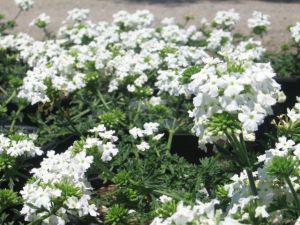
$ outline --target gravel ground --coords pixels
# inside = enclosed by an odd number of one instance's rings
[[[197,0],[34,0],[35,4],[34,8],[28,12],[23,13],[18,19],[16,31],[21,31],[29,33],[37,38],[41,37],[40,31],[36,28],[27,26],[33,19],[43,12],[51,16],[52,22],[50,27],[53,32],[60,26],[61,22],[67,15],[67,11],[76,7],[81,8],[89,8],[91,11],[91,17],[93,21],[106,20],[110,21],[113,14],[120,10],[126,10],[132,12],[138,9],[147,9],[154,13],[157,20],[167,17],[175,17],[180,21],[185,15],[190,15],[196,19],[191,23],[198,24],[201,18],[205,17],[209,19],[213,18],[216,12],[220,10],[226,10],[234,7],[241,15],[241,20],[238,26],[237,30],[247,32],[247,19],[255,9],[270,15],[270,19],[272,23],[272,27],[269,33],[264,40],[264,44],[270,49],[275,49],[282,43],[289,40],[289,34],[287,31],[287,26],[300,20],[300,1],[284,0],[280,1],[272,0],[259,1],[253,0],[213,0],[209,1]],[[14,5],[14,0],[0,0],[0,13],[4,14],[7,18],[13,18],[19,9]]]

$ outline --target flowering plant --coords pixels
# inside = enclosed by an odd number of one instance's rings
[[[49,32],[50,17],[43,13],[32,21],[31,25],[41,29],[45,35],[43,40],[37,40],[26,34],[7,34],[4,30],[9,27],[5,24],[0,24],[0,95],[0,116],[4,123],[1,129],[0,142],[0,224],[12,224],[22,222],[32,225],[57,224],[109,224],[113,225],[144,224],[162,225],[187,224],[284,224],[299,223],[299,103],[273,122],[275,131],[272,137],[261,140],[255,135],[268,116],[272,116],[274,105],[285,100],[285,96],[275,79],[277,68],[268,56],[261,40],[270,28],[269,17],[256,10],[248,21],[249,32],[245,34],[236,34],[235,27],[241,17],[235,10],[219,11],[211,22],[203,19],[200,26],[189,25],[190,17],[182,24],[177,24],[174,18],[165,18],[155,26],[153,14],[146,10],[139,10],[133,13],[121,11],[113,15],[112,22],[92,22],[89,16],[90,10],[75,8],[69,12],[58,32]],[[179,132],[194,134],[204,156],[194,164],[175,154],[173,149]],[[21,12],[29,10],[33,5],[32,0],[19,0],[15,1]],[[299,29],[298,24],[290,29],[296,46],[298,42]],[[23,124],[37,127],[29,132]],[[192,146],[186,145],[183,150],[188,152]]]

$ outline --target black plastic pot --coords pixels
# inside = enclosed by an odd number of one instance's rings
[[[195,136],[191,134],[185,133],[176,133],[173,138],[172,144],[171,147],[171,153],[176,154],[183,157],[188,161],[191,163],[195,163],[195,164],[199,163],[199,159],[206,157],[209,157],[213,155],[213,153],[210,148],[212,147],[207,145],[208,149],[209,150],[205,151],[204,150],[199,148],[198,143],[198,138]]]
[[[287,108],[292,108],[295,104],[297,102],[296,97],[299,96],[300,96],[300,76],[294,76],[296,77],[279,78],[275,78],[275,79],[281,86],[283,92],[284,92],[286,96],[286,100],[284,103],[280,103],[273,107],[274,113],[276,116],[287,112]]]
[[[282,78],[278,77],[274,79],[281,85],[282,90],[286,96],[286,101],[283,103],[278,103],[274,106],[272,107],[273,111],[273,115],[271,115],[266,117],[263,124],[259,126],[259,128],[257,132],[256,133],[256,137],[258,141],[263,141],[265,138],[265,134],[271,132],[272,130],[271,121],[280,115],[284,114],[286,113],[288,108],[292,108],[295,104],[297,102],[296,97],[300,95],[300,76],[296,76],[294,77],[290,77]]]
[[[63,137],[59,139],[57,139],[48,143],[43,145],[41,148],[44,152],[51,150],[55,150],[56,153],[61,153],[68,149],[74,142],[74,141],[78,140],[79,137],[76,135],[68,135],[70,136]]]

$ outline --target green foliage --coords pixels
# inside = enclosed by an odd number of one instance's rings
[[[256,26],[253,30],[253,32],[257,35],[262,36],[265,32],[266,34],[267,30],[266,26]]]
[[[0,155],[0,171],[3,172],[7,172],[9,170],[13,169],[16,165],[16,158],[13,157],[7,154],[3,153],[1,154]]]
[[[168,201],[162,204],[162,206],[155,211],[157,212],[155,212],[157,216],[164,218],[170,217],[172,215],[176,212],[177,204],[177,202],[173,200],[169,201]]]
[[[22,202],[21,198],[19,197],[17,193],[9,189],[0,189],[0,203],[1,201],[0,210],[0,214],[4,210],[10,207],[21,204]]]
[[[113,205],[105,217],[105,224],[118,225],[125,225],[129,223],[127,223],[128,213],[128,209],[127,209],[120,205],[116,204],[117,205]]]
[[[184,70],[184,71],[180,79],[180,82],[183,84],[187,84],[191,82],[191,78],[193,74],[199,73],[201,71],[202,67],[198,65],[194,65],[196,66],[192,66]]]
[[[0,35],[5,33],[7,30],[12,29],[14,28],[16,24],[14,20],[4,21],[3,20],[5,19],[4,15],[0,14]]]
[[[272,160],[270,164],[271,165],[268,165],[267,171],[270,175],[281,179],[286,179],[284,178],[289,177],[295,173],[295,162],[291,157],[287,157],[275,156]]]
[[[300,121],[299,119],[295,121],[291,121],[288,117],[284,115],[285,116],[280,117],[278,122],[274,121],[275,126],[276,124],[277,132],[277,136],[279,137],[284,136],[288,137],[288,138],[298,142],[300,141]]]
[[[161,58],[165,58],[169,55],[167,54],[174,54],[178,51],[174,48],[170,47],[167,47],[163,48],[160,52],[160,54],[159,52]]]
[[[283,43],[280,50],[278,51],[271,52],[267,52],[264,57],[263,61],[267,62],[270,61],[272,66],[276,73],[278,77],[287,77],[298,76],[300,73],[300,66],[298,62],[299,62],[300,56],[300,48],[299,44],[298,44],[294,42],[290,43]]]
[[[225,133],[229,132],[233,132],[240,131],[241,129],[241,125],[237,118],[237,116],[230,113],[224,112],[222,113],[217,113],[212,116],[209,120],[206,128],[210,131],[215,135],[225,134]]]
[[[206,189],[210,196],[212,196],[216,194],[220,191],[219,186],[220,185],[226,183],[234,173],[234,171],[235,165],[226,160],[220,160],[216,157],[209,157],[211,158],[207,158],[201,159],[200,164],[199,173],[198,175],[203,183]]]
[[[76,187],[72,185],[72,184],[67,181],[63,181],[55,184],[55,188],[56,188],[60,189],[62,193],[61,194],[62,198],[66,199],[67,197],[71,197],[73,196],[79,198],[82,196],[82,192],[79,187]]]
[[[113,127],[117,126],[124,121],[126,116],[125,113],[118,109],[112,109],[111,112],[104,113],[99,116],[100,121],[106,126]]]

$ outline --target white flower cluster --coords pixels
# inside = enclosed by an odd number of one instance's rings
[[[170,225],[176,224],[181,225],[194,224],[220,224],[224,225],[241,224],[249,224],[250,218],[250,214],[258,219],[266,219],[273,224],[279,223],[282,219],[282,212],[279,210],[270,210],[272,205],[283,196],[288,205],[293,203],[294,199],[288,185],[281,182],[269,174],[267,170],[275,156],[285,157],[289,157],[294,161],[295,171],[300,170],[300,144],[296,144],[293,140],[288,140],[285,136],[279,138],[278,142],[273,149],[268,150],[262,155],[258,157],[258,161],[262,166],[253,173],[258,192],[258,196],[252,196],[251,193],[248,177],[246,171],[242,171],[240,175],[236,174],[231,179],[232,183],[225,184],[224,188],[227,193],[227,197],[232,200],[227,208],[225,215],[221,210],[215,210],[215,205],[219,204],[219,200],[213,200],[207,203],[198,202],[193,206],[187,206],[180,202],[178,203],[176,212],[168,218],[158,217],[153,220],[152,225]],[[300,178],[299,173],[296,172],[296,175],[290,177],[291,183],[297,193],[300,189]],[[163,204],[168,204],[172,199],[167,196],[161,196],[160,201]],[[253,209],[254,204],[255,205],[254,212]]]
[[[162,69],[158,71],[157,82],[156,80],[155,86],[159,89],[160,93],[163,92],[169,93],[170,95],[177,96],[185,93],[184,86],[180,84],[180,79],[182,74],[187,67],[191,65],[202,65],[204,60],[209,57],[201,48],[189,47],[181,47],[177,48],[173,48],[174,53],[168,53],[166,58],[164,60],[168,68],[163,70]]]
[[[246,61],[260,60],[265,52],[267,50],[266,49],[262,47],[262,43],[251,38],[249,40],[243,41],[242,41],[236,45],[227,44],[229,45],[223,47],[219,52],[219,54],[224,56],[231,60],[231,61],[235,61],[239,60]]]
[[[130,135],[135,139],[139,139],[140,138],[142,139],[141,143],[136,145],[136,148],[141,151],[145,151],[151,148],[150,147],[149,142],[154,141],[158,141],[162,138],[164,134],[157,134],[157,133],[159,129],[159,124],[154,122],[148,122],[143,125],[143,129],[135,127],[129,130]],[[143,140],[147,137],[148,138],[149,138],[148,142]]]
[[[34,142],[36,138],[36,135],[32,134],[28,135],[26,135],[22,133],[18,133],[18,134],[13,135],[10,137],[6,137],[2,134],[0,134],[0,154],[6,154],[15,158],[23,156],[28,157],[33,157],[37,155],[42,155],[43,153],[41,149],[39,147],[35,146]]]
[[[240,225],[241,223],[231,217],[227,216],[223,218],[221,210],[216,210],[215,207],[220,201],[214,199],[207,203],[199,202],[198,200],[194,206],[184,205],[183,202],[178,202],[176,212],[171,216],[167,218],[156,217],[150,225],[178,225],[199,224],[204,225],[208,224],[215,225]]]
[[[89,149],[96,148],[101,156],[102,161],[110,161],[118,152],[115,143],[119,139],[114,135],[115,131],[107,130],[105,126],[101,124],[89,131],[95,134],[95,137],[89,137],[84,140],[75,142],[65,153],[57,154],[53,151],[49,151],[46,158],[43,159],[40,168],[36,168],[31,171],[33,175],[32,179],[25,186],[21,192],[24,201],[24,205],[21,213],[25,215],[25,221],[35,221],[40,218],[44,217],[42,224],[64,225],[70,221],[68,215],[75,215],[80,217],[88,215],[93,216],[98,216],[96,205],[90,204],[91,196],[91,187],[85,175],[88,170],[92,165],[94,157],[89,155]]]
[[[113,15],[114,23],[115,24],[119,26],[124,27],[127,29],[140,29],[148,27],[150,27],[154,20],[154,16],[147,10],[139,10],[132,14],[131,14],[125,11],[120,11],[117,13]]]
[[[69,20],[76,22],[82,22],[88,19],[89,18],[90,10],[88,9],[81,9],[75,8],[72,10],[68,11],[68,16],[66,20],[68,21]]]
[[[40,28],[44,28],[44,27],[48,26],[51,21],[50,16],[46,15],[47,14],[43,13],[41,14],[30,23],[30,26],[36,26]]]
[[[298,96],[297,98],[297,102],[292,109],[287,109],[287,114],[286,114],[292,122],[295,122],[300,119],[300,99]]]
[[[153,90],[154,84],[162,90],[177,95],[181,88],[178,81],[178,74],[191,64],[201,63],[207,55],[201,47],[190,47],[185,44],[190,40],[197,40],[202,38],[202,34],[194,25],[184,29],[172,23],[164,24],[159,30],[150,27],[154,16],[146,10],[130,14],[122,11],[114,15],[114,20],[110,25],[106,22],[93,23],[87,20],[89,13],[85,10],[75,9],[69,12],[68,20],[76,21],[72,26],[62,26],[59,32],[61,39],[41,41],[36,41],[24,35],[0,37],[0,47],[6,49],[11,48],[20,52],[20,59],[28,63],[31,69],[27,73],[19,93],[19,97],[24,98],[32,104],[48,102],[52,100],[49,95],[49,89],[59,91],[65,96],[86,86],[86,64],[95,65],[95,69],[110,79],[108,92],[117,91],[121,85],[125,86],[130,93],[146,87]]]
[[[211,49],[216,50],[222,47],[226,46],[231,43],[232,39],[232,35],[231,32],[225,31],[221,29],[215,29],[210,33],[210,37],[207,39],[208,45],[208,49]]]
[[[226,11],[218,11],[216,14],[215,18],[213,19],[213,23],[215,23],[218,27],[227,28],[233,28],[235,24],[239,21],[240,18],[239,13],[235,12],[234,8]]]
[[[278,211],[274,211],[268,212],[267,209],[272,204],[282,195],[286,195],[286,199],[289,203],[287,204],[292,204],[293,198],[292,194],[289,189],[288,185],[281,183],[280,185],[277,179],[269,175],[267,171],[267,168],[270,164],[275,156],[291,157],[294,161],[297,167],[296,170],[299,171],[300,151],[300,144],[295,144],[295,142],[283,136],[279,138],[278,142],[274,149],[267,150],[265,154],[258,156],[258,162],[263,163],[262,167],[258,168],[254,173],[255,181],[258,191],[258,195],[255,199],[258,205],[255,211],[255,217],[268,218],[268,220],[275,224],[281,221],[282,214]],[[234,214],[239,213],[242,219],[248,219],[249,213],[245,210],[246,202],[250,202],[254,197],[249,194],[249,190],[250,188],[246,171],[244,171],[239,175],[234,175],[231,179],[232,183],[225,185],[225,189],[228,193],[228,197],[232,199],[231,208],[228,214]],[[296,191],[300,190],[300,179],[299,175],[290,177],[293,186]]]
[[[269,20],[269,16],[258,11],[254,11],[251,18],[248,19],[248,27],[252,29],[256,28],[257,27],[264,27],[267,31],[270,25],[271,24]]]
[[[93,158],[92,156],[87,156],[84,151],[74,155],[70,150],[60,154],[57,154],[53,151],[49,151],[46,158],[42,161],[40,168],[36,168],[31,171],[33,177],[31,181],[26,184],[21,192],[20,192],[24,201],[24,205],[21,211],[25,216],[25,221],[34,221],[42,217],[45,217],[41,224],[64,225],[69,221],[68,215],[76,215],[80,217],[87,215],[95,216],[98,215],[97,210],[95,205],[89,203],[91,198],[90,193],[91,188],[85,176],[86,171],[90,168]]]
[[[101,155],[101,160],[104,161],[111,161],[113,157],[117,155],[118,153],[118,149],[115,144],[115,143],[118,139],[118,137],[114,135],[115,131],[111,130],[107,130],[107,128],[103,125],[101,124],[88,131],[95,134],[95,137],[87,137],[83,146],[83,150],[87,151],[89,149],[96,147]]]
[[[22,10],[25,11],[27,11],[33,7],[34,3],[32,0],[15,0],[16,5]]]
[[[290,27],[290,30],[292,37],[296,43],[299,43],[300,41],[300,24],[298,21],[295,26]]]
[[[74,49],[66,50],[61,47],[60,46],[57,41],[52,41],[44,42],[36,41],[31,44],[19,46],[22,50],[20,54],[21,58],[29,64],[33,69],[28,71],[24,80],[18,96],[26,99],[33,104],[40,102],[45,103],[51,100],[47,94],[49,88],[60,91],[65,96],[72,92],[85,86],[85,82],[84,80],[86,75],[80,71],[81,63],[79,57],[72,56],[72,52],[77,51]]]
[[[31,69],[27,73],[19,93],[19,97],[24,98],[32,104],[49,102],[53,100],[49,95],[49,90],[59,91],[62,97],[86,86],[88,65],[94,66],[95,74],[101,75],[101,79],[109,79],[108,92],[112,92],[127,89],[128,92],[137,93],[141,90],[146,89],[150,92],[158,88],[159,94],[164,92],[177,96],[185,93],[185,86],[180,83],[181,74],[190,66],[205,64],[209,57],[205,50],[211,50],[217,54],[218,50],[230,52],[237,57],[257,60],[264,51],[259,42],[251,40],[241,42],[236,45],[232,45],[233,35],[228,29],[233,27],[239,19],[239,14],[232,10],[218,12],[214,20],[214,26],[207,38],[197,27],[192,25],[185,28],[176,25],[174,18],[165,18],[158,28],[152,27],[154,16],[148,10],[139,10],[131,14],[122,10],[114,15],[112,23],[104,22],[94,23],[88,20],[90,10],[82,9],[75,9],[68,12],[67,21],[72,20],[74,24],[64,25],[59,29],[58,38],[54,40],[36,41],[25,35],[19,35],[15,37],[10,35],[0,38],[0,47],[6,49],[11,48],[20,52],[20,60],[27,62]],[[207,42],[207,46],[199,47],[189,45],[198,41]],[[47,20],[44,15],[41,19],[47,23]]]
[[[216,114],[220,114],[225,112],[236,116],[237,120],[241,123],[243,129],[246,133],[250,134],[257,130],[259,125],[263,123],[265,117],[272,113],[271,106],[275,104],[280,92],[280,85],[273,79],[275,75],[271,66],[269,63],[255,63],[252,61],[243,61],[239,60],[233,61],[229,60],[225,61],[218,59],[210,59],[200,72],[192,75],[192,80],[188,85],[189,94],[195,95],[193,100],[194,108],[189,115],[194,118],[195,123],[193,130],[198,137],[200,144],[212,143],[221,138],[222,140],[222,134],[218,135],[213,135],[209,129],[206,129],[206,125],[210,118]]]

